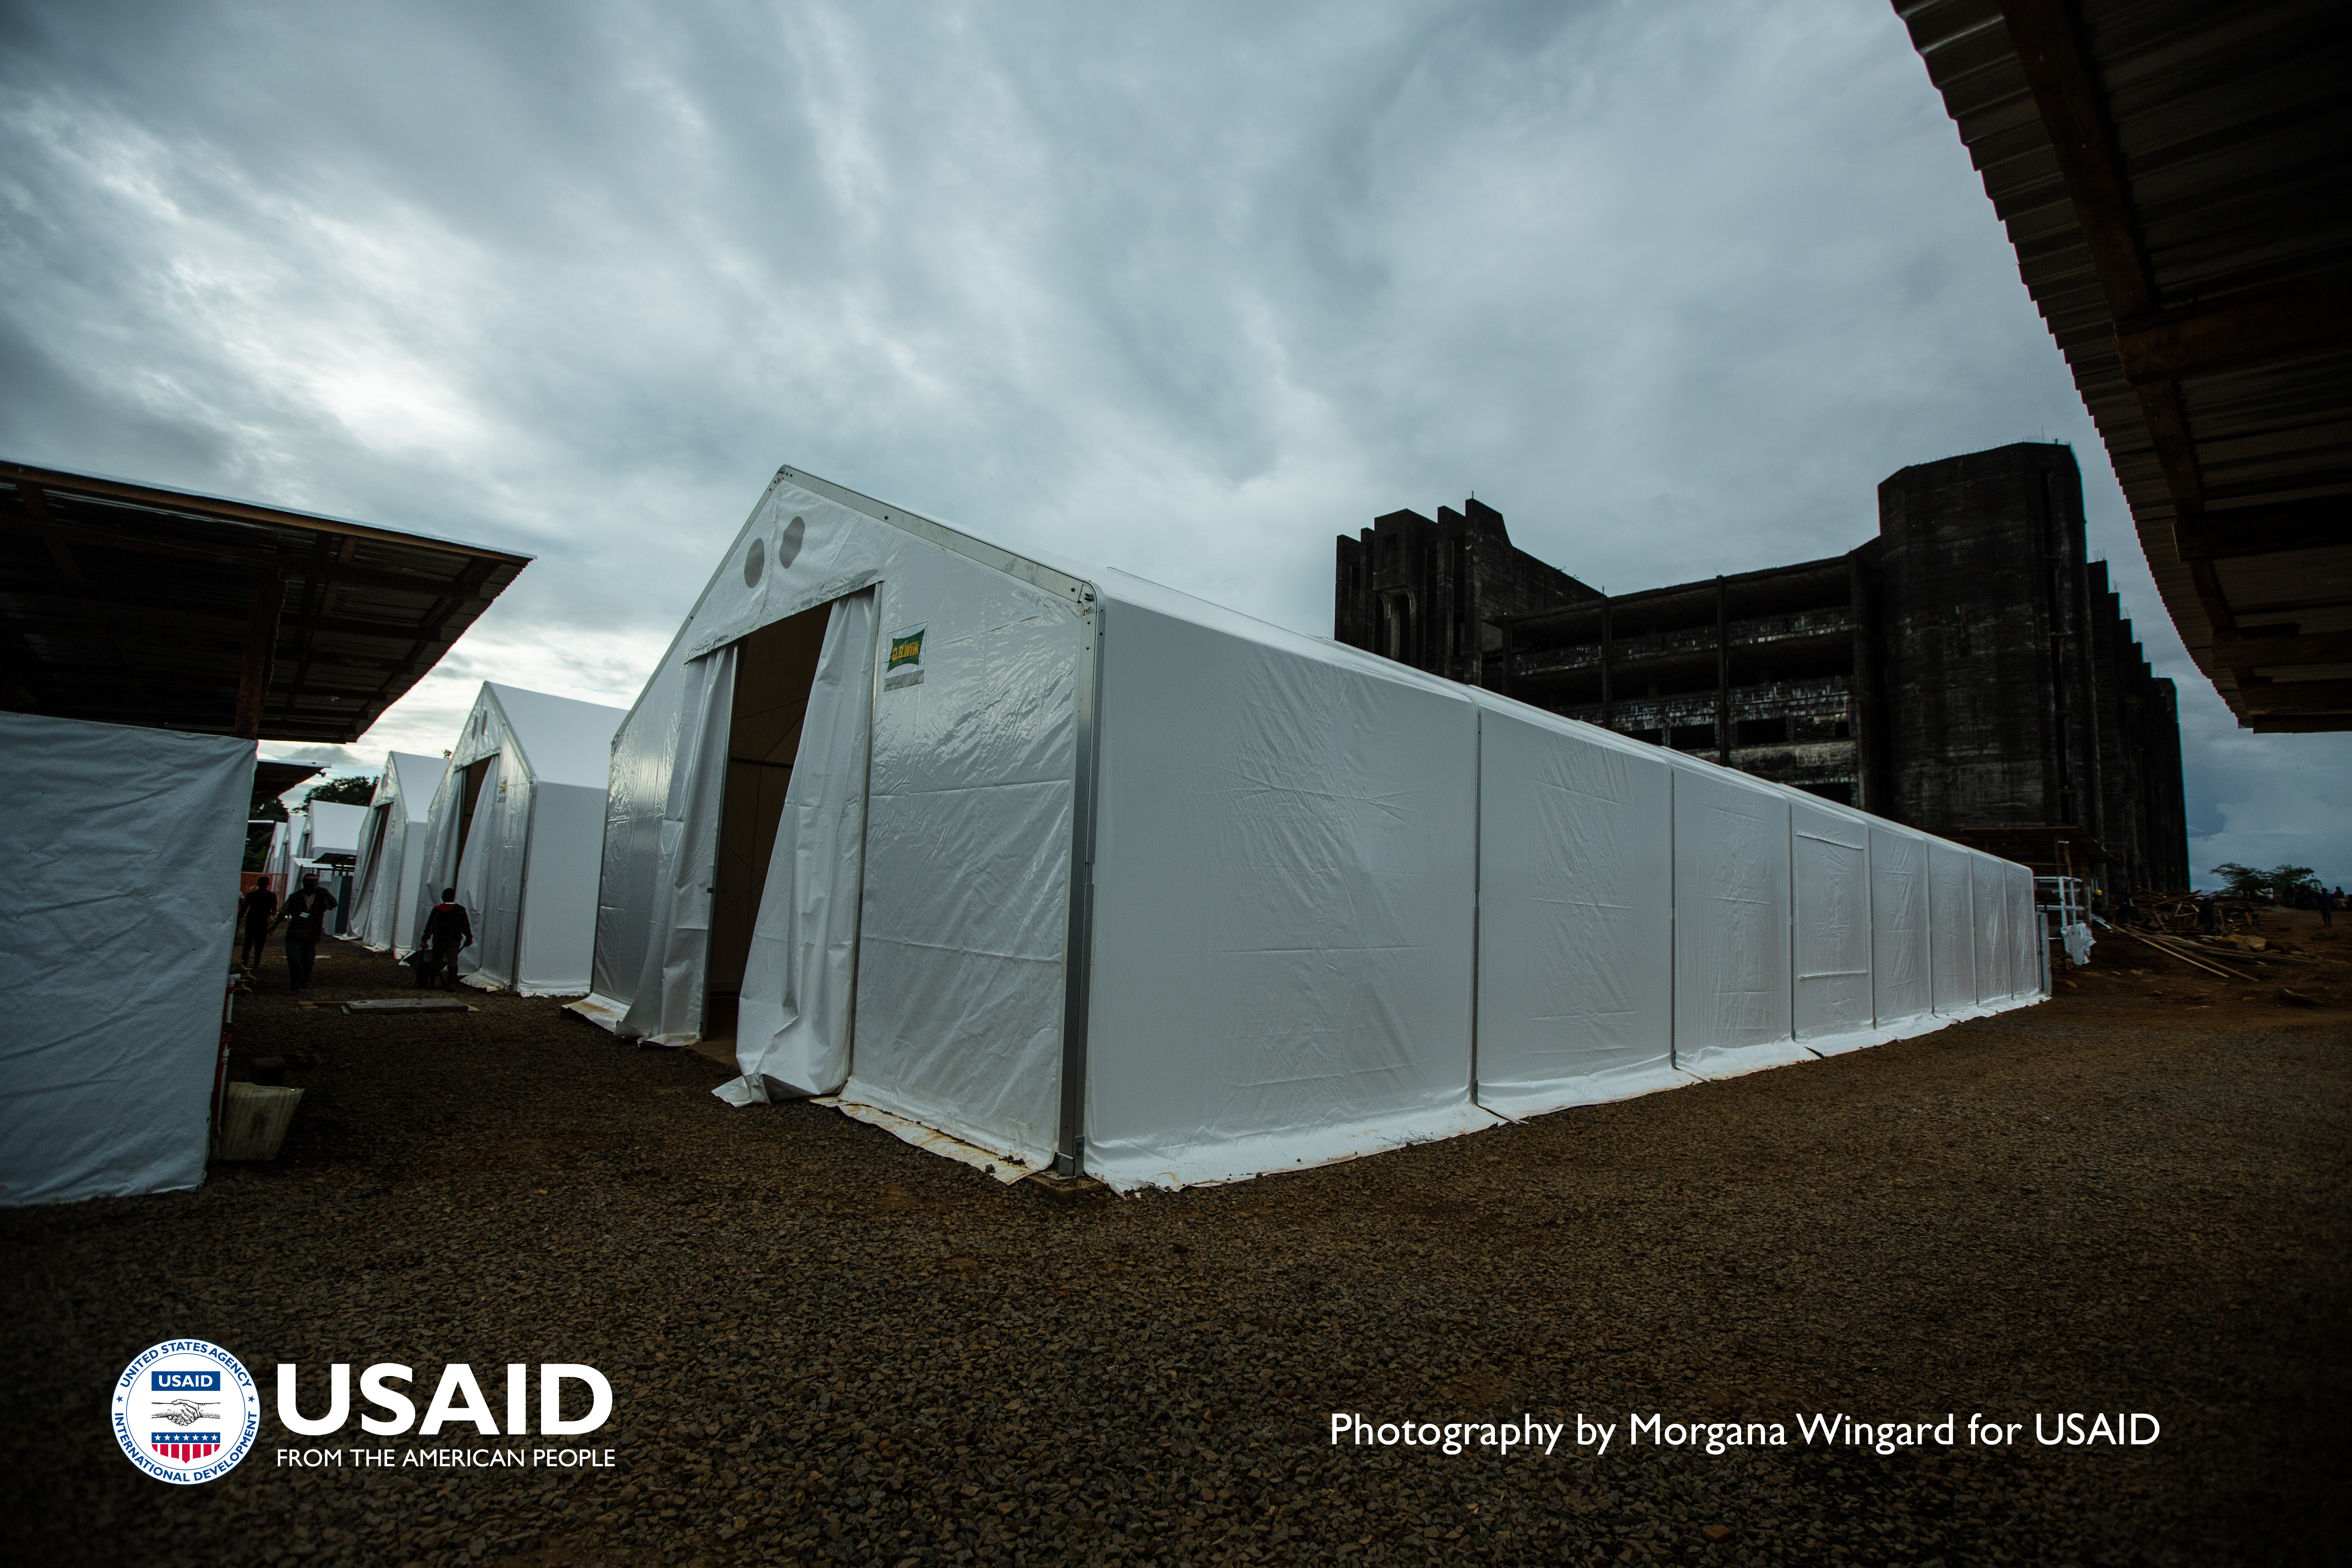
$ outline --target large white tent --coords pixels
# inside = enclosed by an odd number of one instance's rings
[[[311,800],[291,815],[298,826],[294,856],[297,860],[316,861],[333,856],[357,858],[368,814],[367,808],[345,803]]]
[[[351,936],[372,949],[404,955],[413,948],[418,926],[421,886],[431,805],[449,765],[446,759],[396,752],[388,753],[362,827],[355,882]]]
[[[1496,1121],[1851,1049],[2039,998],[2025,869],[1772,784],[1227,611],[1125,574],[1030,560],[789,468],[772,484],[614,741],[591,1016],[627,1037],[674,1044],[731,1035],[744,1079],[735,1094],[825,1094],[940,1131],[1024,1170],[1053,1163],[1128,1187],[1235,1179],[1475,1129]]]
[[[8,802],[9,831],[0,837],[0,1012],[9,1022],[0,1036],[0,1206],[190,1188],[202,1182],[256,750],[252,741],[0,711],[0,798]]]
[[[428,811],[414,912],[416,930],[444,887],[454,886],[469,914],[477,941],[459,960],[460,978],[484,989],[510,988],[527,994],[578,994],[587,991],[595,930],[596,891],[610,747],[624,710],[486,681],[478,696]]]

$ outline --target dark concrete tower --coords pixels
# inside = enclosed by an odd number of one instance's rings
[[[2100,780],[2098,666],[2108,665],[2093,636],[2111,598],[2094,604],[2087,582],[2080,479],[2071,450],[2059,445],[2022,444],[1903,468],[1881,484],[1879,579],[1892,816],[1947,831],[2066,826],[2100,837],[2106,795]]]
[[[1499,619],[1557,605],[1598,600],[1597,591],[1512,545],[1502,513],[1473,498],[1460,510],[1441,507],[1436,521],[1409,510],[1381,515],[1356,539],[1338,536],[1333,638],[1441,676],[1475,684],[1480,682],[1486,656],[1501,647]]]

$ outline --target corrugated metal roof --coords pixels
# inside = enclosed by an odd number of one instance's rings
[[[67,717],[290,742],[352,743],[412,687],[529,562],[529,556],[240,501],[0,462],[0,706]]]
[[[2352,130],[2342,8],[2331,0],[1895,0],[2016,249],[2021,276],[2067,362],[2109,453],[2157,584],[2190,653],[2244,723],[2259,730],[2352,729],[2352,205],[2342,195]]]

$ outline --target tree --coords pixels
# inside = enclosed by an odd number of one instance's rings
[[[365,776],[352,776],[329,780],[312,787],[304,797],[305,804],[318,803],[346,804],[364,806],[373,802],[378,780]]]
[[[2312,868],[2283,864],[2267,870],[2260,870],[2239,863],[2225,862],[2210,869],[2209,874],[2224,879],[2229,895],[2247,899],[2273,899],[2284,904],[2294,904],[2300,893],[2315,893],[2319,889]]]

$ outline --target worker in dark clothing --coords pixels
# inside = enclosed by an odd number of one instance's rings
[[[337,907],[337,900],[319,885],[316,872],[303,873],[299,889],[288,898],[278,920],[287,925],[285,945],[292,989],[298,992],[310,984],[318,944],[323,934],[324,916]]]
[[[247,968],[258,968],[278,904],[278,898],[266,880],[256,885],[240,901],[240,916],[243,931],[241,963]]]
[[[430,974],[437,971],[445,989],[454,990],[457,983],[457,959],[464,947],[472,945],[474,939],[467,912],[463,905],[456,901],[456,889],[452,887],[443,889],[441,900],[429,913],[419,939],[420,947],[433,953],[434,969],[418,968],[417,984],[425,986]]]

